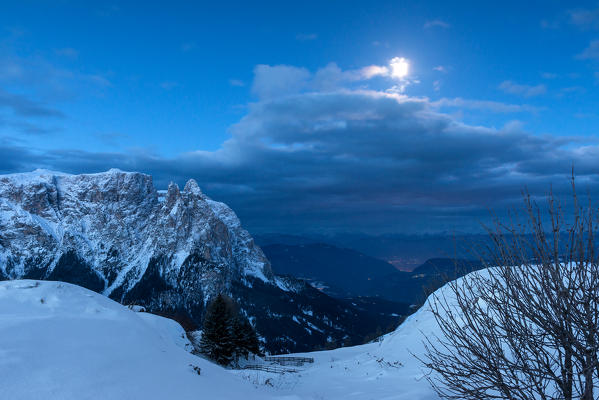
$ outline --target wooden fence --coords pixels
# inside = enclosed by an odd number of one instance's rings
[[[309,357],[292,357],[270,356],[265,356],[263,361],[276,363],[282,365],[288,365],[301,366],[305,363],[314,363],[314,359]]]
[[[293,373],[298,372],[297,370],[293,369],[285,368],[278,366],[259,364],[250,364],[243,366],[243,369],[247,369],[256,370],[272,373],[277,373],[281,374],[286,373]]]

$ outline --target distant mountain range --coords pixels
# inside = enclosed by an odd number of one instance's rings
[[[431,258],[410,272],[400,271],[387,262],[368,256],[357,251],[322,243],[308,243],[308,239],[294,242],[302,244],[270,244],[261,246],[275,273],[287,274],[307,280],[315,287],[334,297],[349,297],[364,296],[384,299],[398,303],[418,305],[423,302],[430,291],[437,288],[449,278],[454,278],[480,267],[480,262],[446,258]]]
[[[477,258],[471,251],[474,245],[488,242],[488,235],[459,233],[453,234],[424,234],[420,235],[392,234],[375,235],[346,233],[325,235],[312,234],[308,235],[297,235],[270,233],[253,235],[257,244],[262,247],[275,244],[298,245],[302,244],[325,243],[341,248],[351,249],[377,259],[383,260],[404,271],[411,271],[432,258],[469,259]]]
[[[324,291],[328,294],[338,297],[367,296],[372,295],[372,282],[398,272],[395,267],[386,262],[363,254],[354,250],[339,248],[332,245],[320,243],[294,245],[278,244],[268,245],[261,247],[277,274],[285,274],[313,281],[316,286],[321,281],[325,286]]]

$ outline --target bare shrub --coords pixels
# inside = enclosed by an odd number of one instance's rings
[[[562,206],[551,193],[545,212],[525,193],[523,219],[505,224],[496,220],[488,230],[491,243],[478,251],[481,261],[488,269],[449,283],[446,289],[431,296],[428,303],[441,330],[439,335],[425,339],[425,352],[421,360],[430,371],[429,381],[440,396],[447,399],[511,399],[515,400],[548,399],[594,399],[599,377],[598,347],[599,341],[599,266],[594,238],[598,213],[593,207],[580,206],[572,177],[572,212],[565,214]]]

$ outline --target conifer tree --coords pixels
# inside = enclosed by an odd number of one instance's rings
[[[248,320],[242,315],[238,315],[234,322],[233,329],[234,335],[235,349],[237,356],[243,356],[247,358],[249,354],[261,354],[257,335],[254,329]]]
[[[254,328],[246,318],[242,325],[244,334],[244,338],[245,350],[252,354],[261,355],[260,345],[257,334]]]
[[[200,343],[200,351],[213,360],[222,365],[227,365],[231,363],[235,350],[235,341],[233,333],[233,325],[235,318],[233,311],[232,301],[221,294],[219,294],[208,306],[204,322],[202,335]]]

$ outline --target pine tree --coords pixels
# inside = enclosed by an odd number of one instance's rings
[[[204,322],[203,331],[200,343],[200,350],[208,357],[222,365],[227,365],[232,362],[235,351],[235,339],[233,333],[233,327],[235,316],[233,309],[232,301],[221,294],[219,294],[208,306]]]
[[[235,351],[238,356],[243,356],[247,358],[249,354],[261,354],[260,347],[257,335],[254,329],[248,320],[243,315],[238,315],[234,322],[233,329],[234,335]]]
[[[248,352],[252,354],[261,355],[262,353],[260,349],[260,345],[257,334],[254,328],[246,318],[245,321],[244,328],[245,336],[245,347]]]

